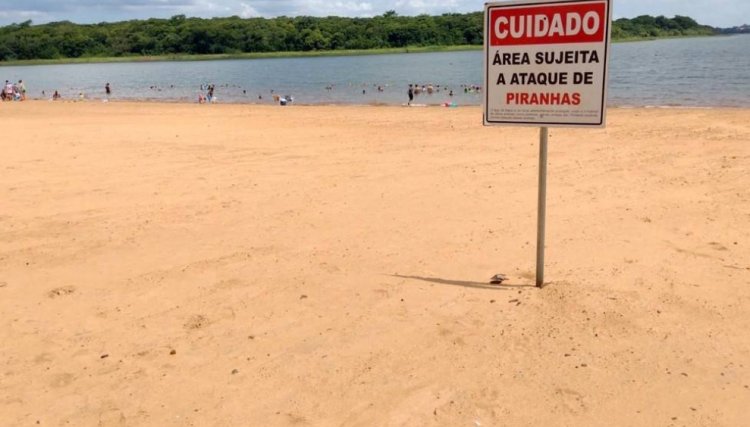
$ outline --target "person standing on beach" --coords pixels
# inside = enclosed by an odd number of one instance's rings
[[[108,98],[109,98],[111,94],[111,89],[110,84],[108,81],[105,85],[105,93],[107,97]]]
[[[408,92],[408,96],[409,100],[408,105],[411,105],[412,101],[413,103],[414,96],[414,92],[413,85],[411,84],[409,84]]]
[[[13,92],[14,92],[13,88],[13,84],[6,80],[5,85],[3,90],[4,92],[6,102],[7,101],[12,101],[13,99]]]
[[[208,90],[207,101],[209,103],[213,103],[214,101],[214,94],[215,86],[212,84],[208,86]]]
[[[19,80],[18,85],[18,90],[20,95],[20,99],[21,101],[25,101],[26,99],[26,88],[24,82],[23,84],[23,80]]]

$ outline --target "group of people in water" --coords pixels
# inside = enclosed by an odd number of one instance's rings
[[[104,101],[107,102],[112,94],[112,90],[111,86],[109,82],[107,82],[104,87],[104,92],[105,96]],[[50,99],[53,101],[61,100],[62,96],[58,90],[55,90]],[[82,90],[78,95],[78,99],[83,100],[87,99],[85,94]],[[43,90],[41,93],[43,98],[47,97],[46,91]]]
[[[8,80],[6,80],[1,92],[0,93],[0,99],[3,101],[22,101],[26,100],[26,87],[22,80],[19,80],[18,83],[13,83]]]
[[[209,104],[217,102],[216,91],[216,84],[202,84],[198,93],[198,103],[202,104],[206,103]],[[273,89],[270,90],[271,98],[276,103],[283,106],[293,103],[294,98],[290,95],[277,95]],[[247,97],[247,89],[243,89],[238,86],[232,86],[225,84],[218,87],[228,88],[232,87],[242,89],[242,95]],[[257,99],[262,102],[263,96],[258,93]]]
[[[452,98],[458,93],[462,92],[465,94],[480,94],[482,91],[482,86],[474,84],[460,84],[457,89],[453,86],[429,83],[429,84],[412,83],[408,85],[407,95],[409,100],[408,105],[412,105],[416,97],[423,95],[427,95],[440,94],[447,95],[448,99],[440,105],[448,104],[452,106],[456,105]],[[369,89],[373,89],[378,93],[383,93],[391,85],[375,84],[364,84],[357,86],[350,83],[350,89],[359,87],[362,95],[367,95]],[[325,90],[330,93],[336,88],[331,84],[325,86]]]
[[[419,95],[447,94],[449,104],[453,103],[452,99],[456,92],[453,87],[439,84],[422,84],[414,83],[408,85],[409,106]],[[25,101],[27,90],[23,80],[13,83],[7,80],[0,93],[3,101]],[[205,103],[209,104],[217,102],[216,92],[217,84],[201,84],[198,94],[198,103]],[[294,98],[289,95],[279,95],[270,89],[271,98],[276,104],[285,105],[292,103]],[[367,95],[367,88],[372,89],[378,93],[383,93],[391,85],[385,84],[361,84],[362,95]],[[482,87],[474,84],[462,84],[457,91],[467,94],[478,94],[482,92]],[[104,94],[103,101],[107,102],[112,94],[112,87],[108,81],[104,86]],[[248,95],[248,91],[239,86],[226,84],[217,86],[227,89],[238,88],[244,97]],[[61,93],[56,89],[49,99],[54,100],[62,99]],[[326,91],[331,92],[336,88],[331,84],[324,87]],[[85,93],[81,91],[77,98],[81,100],[86,100]],[[160,87],[151,85],[148,89],[162,91]],[[42,91],[42,98],[48,98],[47,92]],[[356,89],[356,85],[349,83],[350,89]],[[258,93],[257,100],[263,100],[263,96]],[[175,85],[170,85],[168,89],[174,89]]]
[[[447,92],[450,98],[454,98],[454,90],[447,86],[428,84],[409,84],[407,93],[409,100],[408,106],[413,102],[416,96],[423,94],[431,95],[436,93]],[[481,86],[477,85],[468,85],[462,84],[460,87],[464,93],[481,93]]]
[[[7,101],[25,101],[27,98],[27,88],[23,80],[19,80],[15,83],[5,79],[5,83],[0,90],[0,100],[4,102]],[[62,98],[58,91],[55,91],[51,98],[53,100],[57,100]],[[46,93],[42,90],[42,97],[46,99]]]
[[[205,84],[200,86],[200,91],[198,97],[198,104],[209,103],[215,103],[217,100],[215,94],[215,84]]]

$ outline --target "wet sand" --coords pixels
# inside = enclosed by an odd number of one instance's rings
[[[750,109],[612,109],[604,130],[550,130],[546,288],[534,289],[538,138],[535,128],[482,128],[480,108],[279,107],[137,103],[0,103],[0,361],[0,411],[4,425],[81,426],[602,426],[740,426],[746,424],[750,390]],[[486,284],[494,273],[507,273],[509,281],[498,287]]]

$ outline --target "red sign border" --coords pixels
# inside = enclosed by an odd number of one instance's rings
[[[484,91],[485,95],[483,113],[484,125],[513,125],[535,127],[546,127],[550,126],[561,127],[600,128],[605,126],[607,93],[609,70],[609,55],[611,39],[612,8],[612,0],[550,0],[544,1],[520,0],[501,3],[486,3],[484,14],[484,68]],[[527,6],[554,5],[582,3],[603,3],[607,4],[607,15],[605,33],[604,78],[599,123],[544,122],[516,121],[494,121],[489,119],[489,67],[488,60],[490,44],[489,40],[491,9],[508,8],[515,8]],[[541,46],[541,44],[525,46]]]
[[[596,43],[601,43],[605,41],[606,24],[607,16],[606,17],[607,6],[606,1],[598,1],[596,2],[578,2],[574,4],[556,4],[553,6],[542,4],[538,4],[531,6],[522,6],[511,8],[493,8],[489,11],[490,15],[489,20],[491,27],[489,30],[489,41],[490,47],[505,46],[517,46],[551,44]],[[499,39],[494,32],[493,15],[500,15],[506,13],[510,16],[515,16],[518,21],[518,15],[537,13],[541,13],[546,16],[553,13],[563,13],[568,14],[575,9],[584,10],[587,12],[596,11],[597,15],[601,20],[600,25],[596,33],[592,35],[587,35],[583,33],[583,28],[574,36],[565,35],[553,37],[549,36],[543,38],[547,40],[534,40],[535,37],[530,37],[523,35],[519,38],[515,38],[511,37],[504,40]]]

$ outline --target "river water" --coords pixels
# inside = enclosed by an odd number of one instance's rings
[[[203,84],[216,84],[216,96],[219,102],[244,103],[271,103],[274,95],[292,95],[296,104],[405,104],[408,84],[433,85],[433,95],[420,94],[415,102],[423,104],[439,104],[450,101],[460,105],[480,105],[482,95],[468,88],[482,83],[482,51],[453,52],[335,57],[173,62],[50,65],[0,67],[0,79],[24,80],[31,98],[49,98],[56,89],[66,99],[76,99],[83,93],[86,99],[104,98],[104,86],[108,81],[113,89],[112,99],[195,102]],[[676,39],[613,44],[611,53],[610,66],[609,104],[616,106],[717,106],[750,107],[750,35]]]

